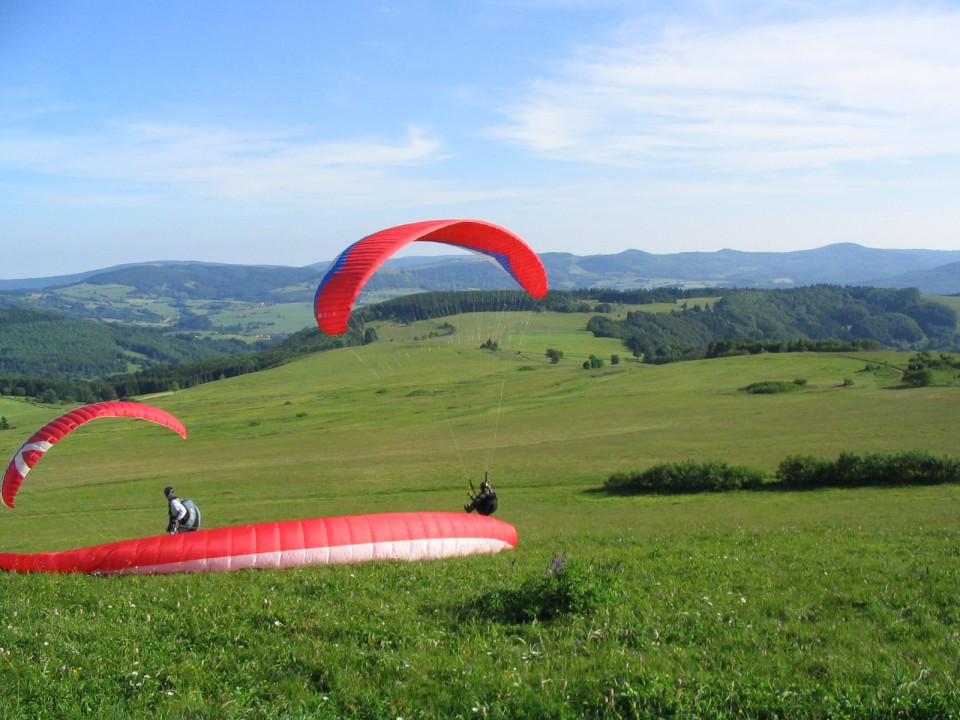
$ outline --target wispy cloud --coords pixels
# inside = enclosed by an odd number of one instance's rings
[[[155,194],[221,199],[296,202],[320,195],[346,200],[352,193],[372,194],[386,179],[386,173],[440,161],[443,157],[441,142],[412,127],[397,141],[378,140],[322,141],[307,137],[272,134],[254,134],[216,128],[200,128],[178,125],[109,123],[98,129],[81,135],[21,131],[0,141],[0,164],[37,176],[45,176],[58,187],[76,182],[89,188],[91,183],[107,194],[149,196]]]
[[[960,15],[960,11],[921,14],[901,12],[855,17],[837,17],[707,31],[688,24],[670,26],[651,41],[645,26],[625,24],[616,42],[607,47],[585,47],[554,75],[531,84],[527,95],[504,111],[508,121],[494,133],[537,154],[558,160],[651,169],[690,168],[725,174],[820,170],[860,162],[904,161],[926,156],[960,156]]]

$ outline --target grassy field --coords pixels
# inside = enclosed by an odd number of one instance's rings
[[[0,595],[0,676],[6,687],[0,717],[557,717],[960,718],[957,588],[960,580],[960,487],[937,487],[612,498],[598,491],[608,475],[667,461],[719,459],[772,473],[781,459],[801,452],[833,458],[842,451],[955,453],[960,411],[958,387],[898,388],[907,353],[759,355],[652,367],[635,363],[615,340],[593,338],[583,327],[588,315],[533,314],[450,317],[456,334],[428,337],[444,322],[381,327],[374,345],[319,354],[280,368],[146,400],[176,414],[190,430],[187,442],[151,423],[119,419],[91,422],[53,448],[24,482],[14,511],[0,512],[3,551],[51,551],[162,532],[166,519],[161,490],[167,483],[199,502],[208,526],[393,510],[455,510],[465,501],[467,483],[488,471],[502,501],[497,516],[517,526],[521,543],[507,554],[427,563],[375,564],[210,575],[127,578],[5,576]],[[15,428],[0,432],[0,451],[11,455],[38,425],[64,411],[0,397],[0,412]],[[754,381],[805,379],[802,392],[765,396],[740,391]],[[545,597],[557,609],[553,618],[516,617]],[[561,580],[545,571],[564,552],[568,562]],[[580,367],[591,354],[608,361],[599,370]],[[560,364],[548,362],[547,347],[564,351]],[[497,338],[498,351],[478,349],[487,337]]]

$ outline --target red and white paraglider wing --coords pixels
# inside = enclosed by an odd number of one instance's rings
[[[545,270],[536,253],[517,235],[492,223],[475,220],[432,220],[398,226],[377,232],[364,238],[347,248],[334,262],[323,278],[315,294],[314,307],[317,323],[322,331],[330,335],[340,334],[346,331],[351,308],[365,283],[382,264],[399,250],[414,241],[433,241],[460,247],[485,255],[494,260],[506,271],[534,298],[546,296],[548,285]]]
[[[250,568],[284,568],[325,564],[346,564],[379,560],[428,560],[477,554],[491,554],[516,546],[518,539],[516,528],[502,520],[473,514],[442,512],[408,512],[319,518],[247,525],[122,541],[99,546],[58,552],[28,554],[0,553],[0,570],[25,573],[44,572],[102,574],[164,574],[168,573],[229,571]]]
[[[13,500],[27,473],[51,447],[72,431],[91,420],[103,417],[132,417],[147,420],[168,427],[186,439],[187,432],[182,423],[174,416],[158,408],[141,403],[121,401],[112,401],[88,405],[71,411],[53,420],[34,433],[16,452],[5,470],[2,482],[2,500],[9,507],[14,508]]]

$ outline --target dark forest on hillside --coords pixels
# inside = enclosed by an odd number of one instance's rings
[[[710,303],[693,302],[697,291],[676,289],[620,291],[603,289],[551,292],[543,300],[534,300],[520,291],[477,291],[415,294],[356,309],[346,334],[331,337],[312,327],[295,334],[274,347],[242,352],[243,343],[195,339],[188,334],[170,334],[65,317],[43,310],[0,310],[0,394],[45,397],[49,400],[89,402],[184,388],[277,366],[304,354],[377,341],[376,330],[366,324],[383,321],[406,323],[462,313],[501,310],[593,313],[586,327],[597,336],[619,338],[631,353],[646,362],[655,363],[756,352],[831,351],[884,348],[924,351],[954,351],[960,348],[956,313],[945,305],[924,300],[918,291],[821,285],[787,290],[726,290],[714,292],[723,298]],[[613,315],[615,306],[677,303],[677,309],[669,313],[629,312],[621,319]],[[135,372],[126,371],[127,353],[136,353],[146,365]]]

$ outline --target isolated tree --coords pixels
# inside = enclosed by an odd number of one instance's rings
[[[928,386],[932,383],[933,377],[932,372],[926,368],[921,368],[906,371],[903,376],[902,382],[912,387],[924,387]]]
[[[557,364],[562,359],[564,354],[563,351],[551,348],[547,350],[545,354],[550,360],[551,364]]]
[[[0,418],[0,430],[7,430],[11,428],[11,425],[5,415]]]

